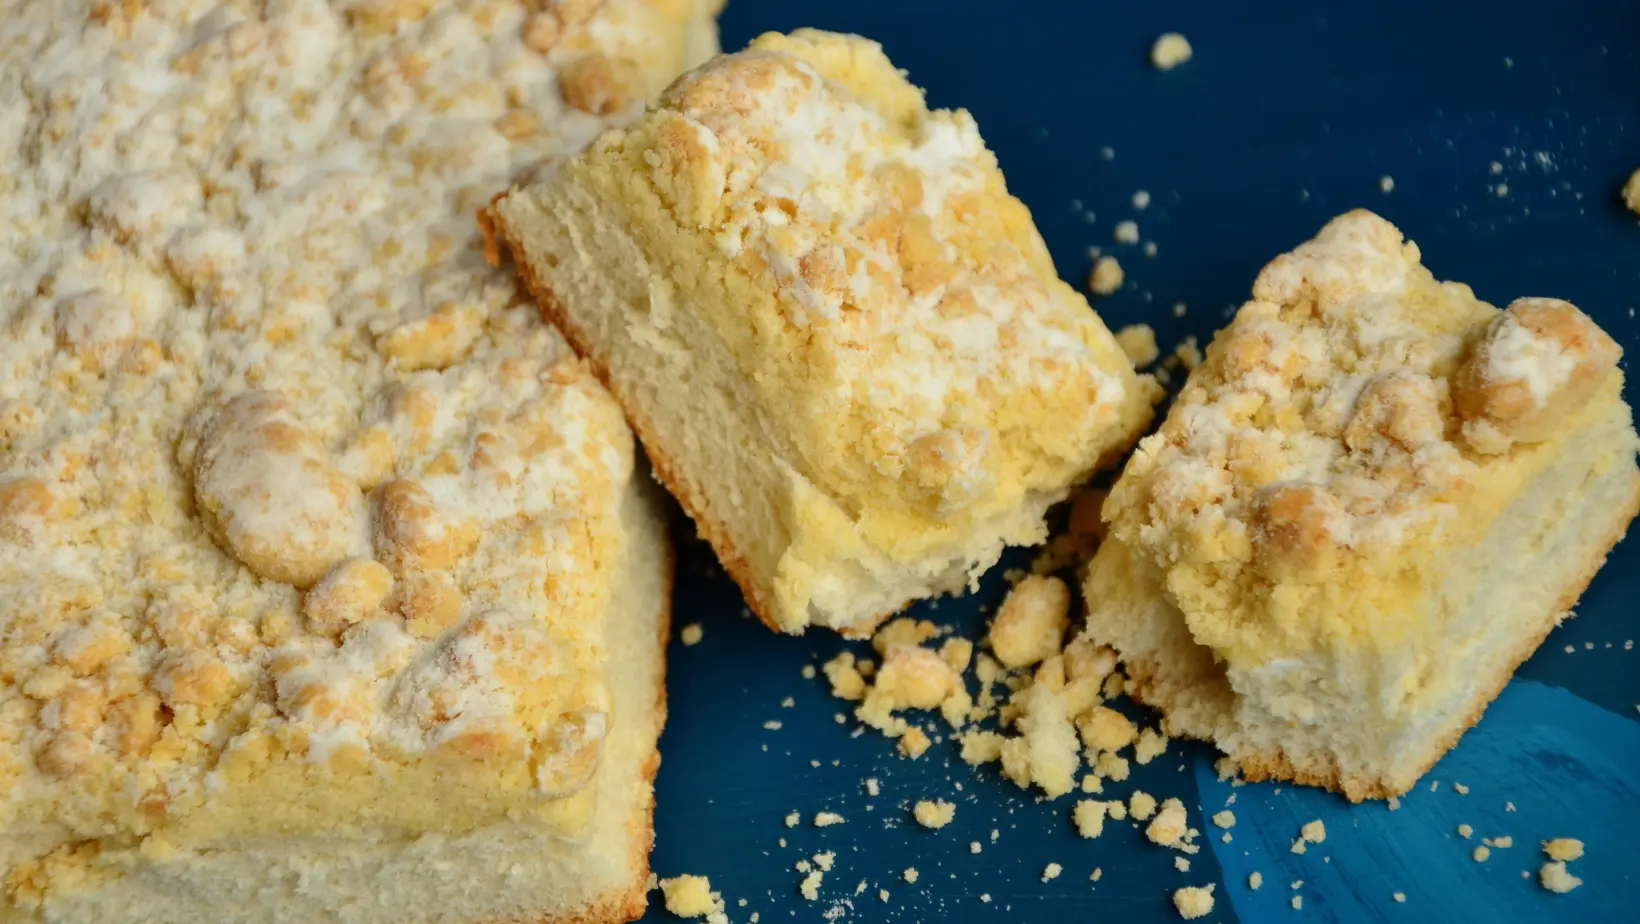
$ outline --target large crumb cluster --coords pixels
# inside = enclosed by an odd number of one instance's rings
[[[724,911],[725,905],[719,892],[712,891],[709,879],[705,876],[681,875],[658,881],[666,909],[677,917],[688,918],[705,917],[710,924],[718,924],[727,920]]]

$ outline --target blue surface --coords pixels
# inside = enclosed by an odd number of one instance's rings
[[[810,25],[871,35],[941,105],[972,110],[1017,194],[1030,206],[1065,278],[1081,283],[1090,244],[1120,255],[1129,283],[1098,307],[1112,327],[1144,320],[1167,345],[1191,333],[1206,341],[1267,259],[1308,237],[1333,215],[1359,205],[1381,212],[1417,241],[1436,275],[1464,281],[1495,304],[1528,294],[1573,299],[1632,351],[1640,346],[1640,226],[1617,204],[1616,189],[1640,161],[1640,3],[1605,0],[1544,5],[1388,0],[1346,5],[1285,2],[1007,3],[940,0],[732,0],[723,20],[724,47],[737,48],[761,31]],[[1640,803],[1636,789],[1640,653],[1622,645],[1638,634],[1632,601],[1640,591],[1640,543],[1621,544],[1569,623],[1555,632],[1488,716],[1435,771],[1443,790],[1409,796],[1402,811],[1352,807],[1327,794],[1263,785],[1238,788],[1236,840],[1194,856],[1189,874],[1126,825],[1112,823],[1096,842],[1074,838],[1068,818],[1072,797],[1041,804],[988,769],[968,769],[944,741],[915,763],[895,757],[889,742],[833,720],[846,706],[799,672],[843,647],[831,636],[777,637],[745,616],[738,593],[700,542],[682,536],[676,624],[703,623],[704,642],[670,650],[670,716],[658,785],[656,871],[706,873],[728,900],[730,920],[788,921],[1069,920],[1178,921],[1167,896],[1178,886],[1219,881],[1214,920],[1640,920]],[[1197,798],[1211,813],[1225,801],[1216,781],[1197,787],[1207,749],[1177,744],[1123,787]],[[1578,893],[1551,897],[1518,875],[1538,864],[1537,840],[1563,834],[1589,842]],[[996,602],[1002,582],[994,571],[978,595],[918,610],[976,635],[979,605]],[[1187,34],[1196,58],[1169,74],[1147,65],[1149,43],[1164,30]],[[1460,821],[1516,841],[1479,868],[1450,830]],[[800,899],[795,862],[823,850],[837,853],[817,903]],[[1333,836],[1303,859],[1284,853],[1294,820],[1325,816]],[[937,833],[912,823],[908,807],[922,797],[956,801],[956,821]],[[1154,259],[1112,241],[1114,223],[1130,217],[1159,249]],[[1246,892],[1245,872],[1258,867],[1267,879],[1262,903]],[[818,830],[808,822],[820,809],[842,813],[847,823]],[[1305,910],[1291,911],[1287,876],[1304,879]],[[1063,864],[1062,877],[1042,883],[1046,863]],[[1153,198],[1142,212],[1129,201],[1142,188]],[[883,794],[867,798],[864,778],[879,778]],[[788,831],[781,819],[795,809],[804,823]],[[1450,781],[1467,781],[1468,797],[1449,791]]]

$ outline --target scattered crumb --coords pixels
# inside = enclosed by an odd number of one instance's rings
[[[1490,850],[1485,844],[1474,848],[1472,855],[1474,861],[1478,863],[1486,861],[1490,855]]]
[[[1301,855],[1307,853],[1307,843],[1301,838],[1294,841],[1290,848],[1291,853]]]
[[[1234,827],[1236,820],[1234,813],[1229,810],[1223,810],[1214,814],[1211,818],[1212,823],[1221,828],[1230,828]]]
[[[1399,903],[1403,903],[1406,901],[1406,897],[1405,893],[1399,891],[1395,891],[1392,896],[1395,901]]]
[[[1259,889],[1262,885],[1263,880],[1262,873],[1255,871],[1249,875],[1248,882],[1249,889],[1255,890]]]
[[[1116,339],[1134,368],[1141,368],[1155,361],[1159,354],[1154,331],[1148,324],[1135,324],[1124,327],[1116,333]]]
[[[953,803],[938,801],[921,800],[916,803],[913,810],[914,819],[925,828],[936,829],[943,827],[953,819],[956,807]]]
[[[1118,800],[1114,800],[1105,804],[1110,818],[1119,821],[1125,820],[1127,816],[1126,804]]]
[[[828,851],[817,854],[812,858],[815,865],[822,871],[830,871],[835,863],[835,852]]]
[[[1012,588],[999,608],[988,634],[990,646],[998,661],[1006,667],[1017,668],[1037,663],[1059,652],[1062,647],[1064,633],[1068,625],[1071,596],[1070,590],[1063,580],[1053,576],[1029,575]]]
[[[1301,910],[1303,906],[1303,901],[1302,896],[1296,895],[1291,898],[1290,905],[1295,910]]]
[[[1090,874],[1089,880],[1093,881],[1099,881],[1102,877],[1102,868],[1096,867]]]
[[[1304,824],[1300,833],[1303,840],[1313,844],[1318,844],[1324,842],[1326,838],[1325,826],[1321,820],[1317,819]]]
[[[1213,883],[1203,887],[1186,887],[1176,890],[1173,894],[1174,905],[1181,917],[1188,920],[1203,917],[1210,913],[1214,908]]]
[[[1073,807],[1072,819],[1080,836],[1087,838],[1098,838],[1102,832],[1104,821],[1110,803],[1093,800],[1081,800]]]
[[[1132,205],[1135,209],[1140,210],[1147,208],[1151,201],[1151,197],[1147,190],[1138,190],[1133,195],[1131,199]]]
[[[1145,830],[1145,835],[1151,842],[1166,846],[1176,846],[1183,840],[1188,830],[1186,810],[1179,799],[1169,798],[1162,805],[1161,809]]]
[[[801,819],[800,813],[796,811],[792,811],[785,816],[784,820],[785,824],[788,828],[795,827],[800,823]]]
[[[1169,738],[1156,730],[1147,728],[1140,732],[1138,739],[1134,747],[1134,761],[1141,765],[1145,765],[1166,751]]]
[[[1517,812],[1514,802],[1510,801],[1505,803],[1505,812]]]
[[[1181,872],[1188,872],[1191,867],[1190,861],[1181,855],[1174,858],[1174,865],[1176,869]]]
[[[1112,294],[1121,288],[1125,279],[1125,272],[1116,257],[1107,255],[1097,259],[1090,273],[1087,284],[1088,288],[1093,294],[1101,296]]]
[[[982,893],[979,897],[981,902],[986,903],[990,903],[992,899],[989,893]]]
[[[977,841],[970,842],[969,844],[970,854],[978,854],[982,852],[982,847],[981,843]]]
[[[1188,308],[1186,302],[1176,302],[1172,307],[1173,316],[1181,318],[1187,314]]]
[[[1103,787],[1100,778],[1094,774],[1090,773],[1084,775],[1081,781],[1080,786],[1081,791],[1085,794],[1096,794],[1102,792]]]
[[[868,796],[875,797],[880,794],[880,781],[876,778],[869,778],[864,781],[864,787]]]
[[[1125,759],[1107,751],[1099,754],[1094,763],[1094,769],[1096,773],[1105,778],[1117,782],[1125,781],[1130,774],[1129,762]]]
[[[1136,222],[1132,220],[1123,220],[1114,227],[1113,238],[1120,243],[1133,244],[1139,242],[1139,231]]]
[[[816,668],[812,665],[804,665],[801,669],[800,674],[805,679],[814,679],[817,674]]]
[[[1240,771],[1239,765],[1235,758],[1226,755],[1217,759],[1214,764],[1215,774],[1220,781],[1225,781],[1234,778]]]
[[[780,730],[783,726],[782,722],[775,720],[768,720],[763,723],[762,727],[767,730]]]
[[[1387,801],[1387,806],[1390,811],[1397,811],[1401,805],[1399,798],[1392,796]]]
[[[711,890],[709,879],[705,876],[681,875],[660,880],[658,884],[663,893],[664,904],[667,910],[678,917],[690,918],[721,914],[725,908],[720,894]]]
[[[704,632],[703,627],[698,623],[693,623],[683,627],[680,633],[680,639],[685,646],[692,646],[698,643],[702,640]]]
[[[1062,871],[1061,864],[1049,862],[1045,867],[1042,873],[1041,880],[1047,882],[1059,877]]]
[[[898,749],[906,756],[912,759],[920,757],[932,744],[925,732],[914,726],[910,726],[898,740]]]
[[[1506,849],[1513,846],[1512,837],[1507,835],[1488,839],[1483,837],[1483,843],[1492,848],[1497,849]]]
[[[879,889],[878,896],[881,902],[888,902],[890,898],[890,892],[886,889]]]
[[[1156,256],[1158,252],[1158,245],[1153,241],[1146,241],[1141,245],[1141,250],[1146,257],[1152,258]]]
[[[816,814],[813,819],[813,825],[817,827],[824,827],[844,823],[845,819],[842,815],[832,812],[827,812],[823,811]]]
[[[1456,829],[1457,834],[1461,837],[1467,839],[1472,836],[1473,830],[1471,826],[1467,824],[1459,824]]]
[[[1127,717],[1116,711],[1103,706],[1095,706],[1077,722],[1081,740],[1085,746],[1102,751],[1113,752],[1127,746],[1138,736],[1137,728]]]
[[[788,696],[781,699],[780,706],[783,708],[791,708],[795,706],[795,698]]]
[[[1543,864],[1539,871],[1540,882],[1544,888],[1552,892],[1563,894],[1577,888],[1582,884],[1582,880],[1568,872],[1564,861],[1554,861]]]
[[[1379,187],[1382,192],[1387,194],[1393,191],[1395,184],[1394,180],[1391,176],[1385,175],[1379,180]]]
[[[1569,838],[1556,838],[1542,843],[1543,852],[1552,860],[1559,861],[1571,861],[1581,858],[1584,853],[1584,844],[1580,840]]]
[[[1154,67],[1167,71],[1189,61],[1193,55],[1193,50],[1188,40],[1182,34],[1170,32],[1162,35],[1154,41],[1150,54],[1150,60]]]
[[[1454,790],[1460,795],[1467,795],[1470,791],[1468,786],[1460,782],[1455,782],[1453,785]]]
[[[909,884],[913,884],[917,882],[919,874],[917,869],[913,867],[909,867],[903,871],[903,880]]]
[[[801,882],[799,886],[800,892],[806,900],[815,901],[818,897],[818,890],[823,880],[824,874],[821,870],[813,870]]]
[[[1143,791],[1135,791],[1129,798],[1129,814],[1133,819],[1142,821],[1147,820],[1155,813],[1158,804],[1156,799],[1151,795]]]
[[[858,669],[854,655],[850,652],[844,651],[822,665],[821,669],[830,683],[832,695],[845,700],[858,700],[863,698],[866,690],[865,679]]]

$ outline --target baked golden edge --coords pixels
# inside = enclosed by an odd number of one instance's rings
[[[1630,498],[1605,540],[1585,563],[1580,575],[1569,583],[1542,622],[1541,629],[1528,636],[1506,661],[1504,669],[1476,686],[1486,694],[1478,698],[1476,707],[1430,750],[1414,775],[1416,781],[1458,742],[1462,735],[1477,724],[1487,708],[1500,694],[1520,665],[1526,661],[1559,623],[1559,615],[1571,610],[1601,567],[1612,548],[1623,538],[1631,521],[1640,513],[1640,470],[1636,471]],[[1380,777],[1344,777],[1336,766],[1322,773],[1299,769],[1280,748],[1237,758],[1242,777],[1249,781],[1281,780],[1324,788],[1343,795],[1354,803],[1391,798],[1405,793],[1411,787],[1395,788]],[[1127,662],[1128,692],[1134,698],[1165,713],[1172,705],[1163,697],[1151,696],[1150,681],[1158,672],[1152,658],[1139,658]]]

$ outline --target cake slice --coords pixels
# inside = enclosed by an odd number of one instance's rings
[[[615,922],[644,910],[671,564],[660,491],[635,464],[634,438],[613,398],[502,272],[486,267],[472,215],[494,191],[573,152],[602,129],[630,118],[712,41],[708,4],[660,1],[119,3],[63,2],[14,5],[0,21],[0,122],[29,143],[0,145],[0,918],[3,922],[108,924]]]
[[[1168,733],[1214,740],[1251,779],[1277,778],[1328,787],[1357,800],[1402,794],[1474,723],[1520,664],[1566,614],[1635,514],[1640,495],[1636,434],[1623,398],[1618,346],[1575,306],[1554,299],[1521,299],[1499,312],[1461,284],[1435,281],[1394,225],[1358,210],[1334,219],[1316,238],[1265,267],[1232,324],[1217,336],[1158,432],[1142,441],[1111,493],[1103,513],[1111,531],[1085,575],[1089,639],[1113,644],[1127,661],[1133,695],[1165,712]]]
[[[1127,448],[1149,420],[1154,384],[1135,376],[1114,339],[1080,295],[1060,281],[1025,207],[1007,193],[1001,173],[967,112],[932,111],[873,41],[804,29],[760,37],[744,52],[717,59],[677,81],[633,127],[607,134],[549,178],[498,199],[487,218],[546,314],[594,364],[626,411],[662,479],[682,502],[761,618],[777,630],[798,631],[813,623],[859,634],[913,600],[961,588],[1012,544],[1034,543],[1044,536],[1044,512],[1099,465]]]

